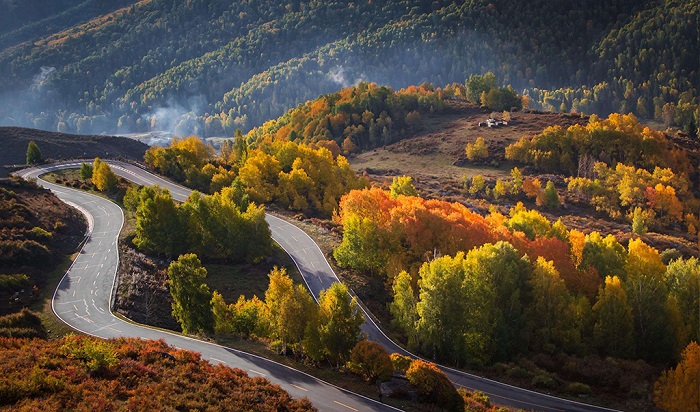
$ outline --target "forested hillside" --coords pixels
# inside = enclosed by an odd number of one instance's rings
[[[698,45],[698,1],[624,0],[602,3],[590,0],[573,3],[550,0],[532,0],[527,7],[506,0],[436,1],[431,3],[403,1],[346,2],[342,1],[251,2],[146,0],[129,5],[127,1],[112,4],[113,11],[89,2],[65,1],[51,5],[54,12],[74,15],[73,28],[51,24],[50,13],[18,17],[0,33],[0,123],[83,133],[120,133],[166,129],[180,135],[231,136],[237,128],[247,131],[305,101],[363,80],[398,89],[427,81],[441,87],[491,70],[505,84],[528,96],[531,107],[592,113],[627,112],[681,126],[693,134],[697,123]],[[13,3],[11,16],[19,16],[20,5]],[[97,16],[85,24],[80,20]]]

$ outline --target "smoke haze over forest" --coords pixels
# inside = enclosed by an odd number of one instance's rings
[[[453,82],[463,83],[470,75],[494,72],[502,85],[512,85],[519,93],[528,95],[531,107],[549,110],[605,114],[615,111],[628,112],[683,127],[697,114],[698,54],[698,1],[677,2],[622,0],[609,5],[590,0],[571,4],[549,0],[537,0],[524,9],[512,1],[477,1],[466,4],[444,1],[428,3],[377,1],[367,4],[339,2],[269,2],[231,3],[220,0],[185,2],[155,0],[132,4],[126,0],[111,8],[92,2],[54,1],[52,13],[27,14],[23,5],[9,1],[2,3],[16,20],[0,31],[0,123],[75,133],[117,134],[165,131],[179,135],[230,136],[239,128],[246,131],[280,115],[298,104],[364,80],[397,89],[426,82],[442,87]],[[670,47],[658,47],[658,27],[664,27],[664,40]],[[56,18],[71,13],[71,20]]]

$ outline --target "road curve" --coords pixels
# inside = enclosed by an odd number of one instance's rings
[[[203,359],[244,370],[251,376],[261,376],[280,386],[296,398],[307,397],[320,411],[394,411],[398,409],[337,387],[297,370],[264,358],[226,347],[163,331],[157,330],[127,322],[115,316],[110,310],[119,260],[117,242],[124,220],[121,208],[109,200],[84,192],[52,184],[38,178],[37,183],[52,190],[61,200],[79,209],[88,219],[89,228],[86,241],[78,256],[60,282],[54,294],[52,303],[53,311],[64,322],[73,328],[86,334],[102,338],[135,337],[146,339],[164,339],[168,344],[178,348],[200,352]],[[63,163],[26,169],[15,174],[24,178],[35,178],[48,171],[79,166],[81,163]],[[157,178],[142,174],[143,183],[149,184],[148,180]],[[179,200],[184,192],[171,188]]]
[[[300,228],[280,218],[267,214],[266,219],[271,229],[273,240],[279,244],[293,259],[314,298],[318,299],[321,291],[326,289],[339,280],[317,244]],[[440,366],[456,386],[484,392],[496,403],[528,410],[585,412],[590,411],[611,411],[609,409],[568,400],[516,387],[443,366]],[[141,185],[157,185],[168,188],[175,200],[184,201],[192,191],[155,175],[135,165],[116,161],[107,161],[116,174]],[[366,322],[362,325],[362,330],[370,340],[378,342],[391,353],[395,352],[414,357],[418,357],[404,349],[387,337],[364,306],[360,305],[365,315]],[[81,166],[79,161],[48,166],[55,169]],[[67,190],[61,187],[57,190]]]

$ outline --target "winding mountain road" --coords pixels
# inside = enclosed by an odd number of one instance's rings
[[[181,348],[200,352],[203,358],[245,370],[253,376],[263,376],[282,387],[295,397],[308,397],[319,410],[345,411],[350,410],[390,410],[395,409],[365,397],[343,390],[298,371],[260,357],[206,342],[125,322],[112,314],[110,306],[118,263],[117,240],[123,221],[122,210],[115,204],[100,197],[49,183],[39,179],[39,184],[50,189],[62,200],[80,209],[88,219],[91,233],[83,249],[59,285],[54,296],[53,307],[58,317],[78,331],[104,338],[131,336],[149,339],[165,339],[168,344]],[[273,239],[292,257],[314,298],[318,299],[320,292],[339,280],[320,249],[306,233],[293,224],[268,214],[266,218],[271,230]],[[529,410],[554,411],[610,411],[608,409],[567,400],[512,386],[442,366],[441,367],[456,386],[484,392],[496,403]],[[154,175],[135,165],[114,161],[107,161],[115,173],[140,185],[157,185],[168,188],[175,200],[184,201],[192,191]],[[378,342],[389,351],[415,357],[386,336],[363,306],[360,306],[366,315],[362,330],[369,339]],[[15,174],[25,178],[33,178],[52,170],[81,167],[79,161],[47,165],[23,170]]]

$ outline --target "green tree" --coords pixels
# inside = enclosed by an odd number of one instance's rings
[[[360,334],[360,327],[365,320],[355,298],[350,297],[346,286],[340,283],[334,283],[331,287],[321,293],[319,300],[319,313],[318,328],[320,340],[325,354],[331,363],[339,367],[346,362],[352,349],[359,340]]]
[[[96,157],[93,165],[92,182],[99,191],[107,192],[111,192],[116,189],[117,177],[108,164]]]
[[[620,279],[616,276],[612,277],[608,276],[605,280],[605,286],[601,287],[595,304],[592,309],[595,321],[594,328],[594,345],[600,353],[620,358],[628,358],[634,353],[634,323],[631,310],[627,300],[627,295]]]
[[[379,230],[376,223],[369,218],[352,215],[345,220],[344,227],[343,239],[340,245],[334,250],[333,254],[340,267],[350,267],[357,270],[366,271],[376,275],[385,265],[387,260],[386,254],[380,246],[380,239]]]
[[[265,301],[268,311],[272,337],[281,341],[283,352],[286,352],[286,347],[288,334],[287,331],[286,313],[285,309],[293,294],[294,286],[292,280],[286,273],[286,269],[274,267],[269,276],[269,284],[265,294]]]
[[[477,104],[481,103],[481,97],[483,92],[488,92],[492,89],[498,88],[498,80],[494,73],[488,72],[483,75],[470,75],[469,79],[465,82],[467,99],[472,102]]]
[[[590,266],[596,269],[599,274],[602,278],[617,276],[622,280],[626,279],[626,274],[625,267],[627,260],[627,254],[624,247],[617,241],[613,235],[608,235],[604,238],[597,232],[592,232],[585,236],[582,252],[581,262],[578,268],[583,269]]]
[[[222,296],[218,291],[214,291],[212,295],[211,304],[212,313],[214,325],[214,332],[217,334],[223,334],[232,333],[233,331],[232,319],[234,315],[232,309],[227,305]]]
[[[477,313],[469,313],[470,304],[477,302],[467,302],[464,289],[465,277],[465,270],[463,264],[465,254],[461,252],[454,257],[445,256],[426,263],[421,266],[419,273],[420,299],[416,306],[419,319],[417,323],[418,339],[425,353],[430,353],[440,360],[447,361],[453,364],[462,364],[467,361],[465,333],[469,322],[465,321],[465,316],[481,317],[481,310]],[[490,297],[482,293],[484,300]],[[474,292],[485,292],[483,289]],[[477,337],[472,334],[472,339]]]
[[[83,180],[87,180],[92,178],[93,172],[93,166],[87,163],[83,163],[81,164],[80,173],[81,177]]]
[[[26,164],[36,164],[40,162],[42,158],[41,152],[38,146],[33,140],[28,143],[26,154]]]
[[[467,272],[474,278],[481,279],[487,284],[490,298],[484,302],[484,310],[488,311],[489,315],[488,321],[474,326],[485,333],[489,332],[493,335],[490,340],[489,355],[499,360],[508,360],[524,350],[523,345],[526,325],[525,308],[525,298],[529,293],[528,281],[532,269],[527,257],[523,256],[509,243],[501,241],[494,244],[486,244],[467,253],[465,264]]]
[[[530,327],[533,335],[532,347],[536,350],[554,354],[557,350],[571,351],[577,349],[580,344],[580,332],[576,329],[571,297],[563,280],[551,261],[539,257],[535,263],[530,281],[533,300],[528,310]]]
[[[665,282],[670,294],[676,297],[688,334],[689,340],[700,341],[700,261],[694,257],[689,259],[679,259],[671,261],[667,267],[665,275]]]
[[[524,233],[528,239],[533,240],[538,237],[550,237],[552,234],[552,226],[547,218],[535,210],[527,210],[522,203],[518,202],[516,206],[509,211],[510,217],[505,224],[511,231],[519,231]]]
[[[245,211],[241,211],[235,201],[233,188],[225,187],[218,193],[208,196],[203,196],[198,192],[193,192],[181,208],[183,219],[188,228],[189,237],[188,242],[192,251],[203,257],[241,261],[257,262],[264,258],[270,252],[272,245],[270,230],[264,218],[264,208],[250,203]]]
[[[175,205],[169,191],[165,189],[159,189],[152,192],[146,190],[136,211],[136,219],[134,243],[137,247],[148,252],[160,253],[171,257],[187,249],[185,229],[178,209]]]
[[[639,207],[635,207],[632,214],[632,233],[639,234],[637,235],[642,235],[646,233],[648,229],[646,222],[645,216],[643,210]]]
[[[412,279],[410,274],[405,271],[401,271],[394,280],[393,287],[393,301],[390,305],[390,311],[393,316],[393,323],[406,333],[409,339],[409,346],[415,346],[415,330],[418,317],[416,310],[416,301],[414,291],[412,285]]]
[[[522,109],[522,102],[521,98],[511,86],[504,88],[493,88],[488,91],[482,92],[480,99],[481,105],[486,107],[491,110],[497,111],[510,110],[514,109],[518,110]]]
[[[502,181],[502,180],[498,179],[497,180],[494,187],[492,191],[492,194],[495,200],[497,200],[506,195],[508,191],[507,185]]]
[[[239,335],[244,338],[248,338],[254,333],[259,336],[267,336],[269,330],[266,316],[266,305],[255,296],[251,299],[246,299],[242,294],[236,303],[227,305],[222,296],[216,291],[214,291],[211,302],[215,333],[220,334],[234,333]]]
[[[412,177],[404,175],[399,177],[394,177],[390,186],[390,195],[392,199],[396,199],[399,195],[412,196],[419,196],[412,182]]]
[[[419,319],[415,324],[417,340],[425,353],[430,353],[437,358],[455,364],[485,364],[495,357],[500,360],[506,360],[522,351],[526,342],[524,304],[524,296],[529,296],[527,280],[531,271],[530,264],[513,246],[504,241],[473,249],[467,254],[459,253],[453,257],[443,256],[423,265],[419,272],[420,299],[416,306]]]
[[[203,282],[207,275],[207,270],[203,267],[195,254],[186,254],[179,257],[177,261],[172,262],[168,268],[168,284],[173,301],[172,306],[172,314],[179,322],[184,333],[199,333],[212,331],[214,326],[214,320],[212,312],[212,295],[207,285]]]
[[[551,179],[547,184],[544,190],[544,194],[545,204],[547,208],[553,209],[557,209],[560,204],[560,199],[555,186]]]
[[[238,206],[240,210],[246,210],[251,202],[243,184],[238,176],[234,178],[234,179],[230,185],[231,189],[228,196],[230,197],[234,204]]]

